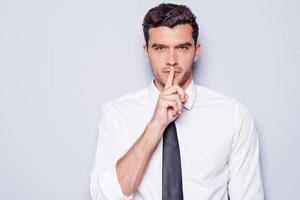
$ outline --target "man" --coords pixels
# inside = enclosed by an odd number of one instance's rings
[[[120,199],[169,200],[182,199],[191,200],[195,199],[208,200],[260,200],[264,197],[260,171],[258,139],[252,117],[247,108],[231,98],[201,86],[194,84],[192,76],[192,65],[198,59],[201,45],[197,42],[198,28],[195,17],[187,6],[171,4],[161,4],[149,10],[143,22],[145,40],[144,53],[151,66],[154,77],[149,87],[119,98],[104,105],[99,123],[99,137],[94,167],[91,173],[91,195],[94,200],[107,199],[115,200]]]

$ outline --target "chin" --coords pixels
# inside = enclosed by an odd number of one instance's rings
[[[176,75],[175,76],[173,82],[173,84],[178,84],[178,85],[182,83],[183,79],[183,76],[180,74]]]

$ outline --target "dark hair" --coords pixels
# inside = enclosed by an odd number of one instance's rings
[[[198,25],[196,21],[196,17],[187,6],[183,5],[179,5],[168,3],[162,3],[155,7],[150,9],[145,16],[143,22],[143,28],[144,36],[146,43],[147,47],[148,46],[149,36],[149,29],[152,28],[162,26],[166,26],[171,28],[179,24],[190,24],[192,27],[192,36],[196,44],[199,32],[199,30]]]

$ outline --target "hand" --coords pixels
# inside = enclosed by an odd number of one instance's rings
[[[163,91],[160,93],[156,106],[151,122],[164,128],[171,122],[177,118],[182,112],[183,108],[183,106],[186,102],[188,98],[188,94],[185,93],[183,89],[178,85],[173,85],[174,75],[175,74],[173,65],[171,67],[168,78]]]

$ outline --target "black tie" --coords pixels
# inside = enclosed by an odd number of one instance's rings
[[[162,200],[183,200],[182,178],[181,169],[180,152],[176,128],[174,121],[173,120],[166,128],[164,132],[163,139],[163,153],[162,176]]]

